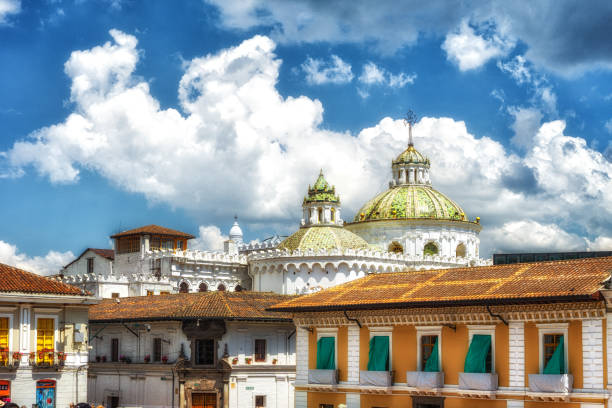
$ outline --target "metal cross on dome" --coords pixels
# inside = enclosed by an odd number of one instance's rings
[[[408,110],[406,113],[404,120],[405,126],[406,124],[409,128],[409,142],[408,146],[413,146],[412,129],[413,125],[415,124],[417,120],[417,116],[412,110]]]

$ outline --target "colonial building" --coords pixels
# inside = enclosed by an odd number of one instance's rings
[[[0,400],[14,402],[21,406],[31,406],[37,403],[39,408],[58,407],[66,407],[70,404],[87,401],[88,325],[88,307],[98,301],[94,297],[78,288],[7,265],[0,264]]]
[[[190,408],[293,407],[293,385],[295,377],[295,328],[289,314],[265,311],[267,307],[291,297],[268,293],[215,291],[209,292],[122,298],[104,300],[89,311],[93,337],[90,355],[89,388],[89,401],[111,408],[122,406]]]
[[[541,262],[439,270],[376,274],[273,306],[268,310],[293,314],[297,330],[296,408],[451,407],[560,407],[603,408],[607,406],[612,378],[608,370],[612,362],[612,311],[610,313],[612,257],[551,262]]]

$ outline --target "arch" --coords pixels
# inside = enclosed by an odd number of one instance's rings
[[[199,292],[206,292],[208,289],[208,287],[206,283],[202,282],[201,284],[200,282],[199,289],[198,287]]]
[[[392,253],[403,254],[404,252],[404,250],[402,246],[399,242],[395,241],[393,241],[389,244],[388,251],[388,252]]]
[[[330,211],[330,220],[332,223],[336,221],[336,211],[334,207],[332,207]]]
[[[220,291],[225,291],[226,289],[225,285],[221,283],[221,284],[218,285],[217,290]]]
[[[235,292],[239,292],[243,291],[243,289],[241,285],[239,284],[235,286],[234,290]]]
[[[464,243],[461,243],[457,245],[456,250],[456,257],[466,257],[466,247]]]
[[[323,221],[323,209],[320,207],[319,206],[317,210],[318,214],[318,223],[322,223]]]
[[[438,246],[435,242],[431,241],[424,246],[423,251],[423,255],[426,256],[432,256],[437,255],[439,251]]]
[[[180,283],[179,288],[179,293],[188,293],[189,291],[189,284],[185,281],[184,281]]]

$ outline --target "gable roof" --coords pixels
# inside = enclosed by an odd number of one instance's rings
[[[214,319],[266,321],[291,321],[292,316],[286,313],[271,312],[266,310],[270,306],[289,299],[294,296],[276,294],[268,292],[254,292],[244,291],[238,292],[212,291],[210,292],[184,293],[163,295],[132,297],[113,299],[105,299],[89,309],[89,320],[99,322],[147,321],[162,320],[169,320]]]
[[[66,284],[50,278],[39,275],[8,265],[0,263],[0,293],[5,292],[12,292],[34,294],[72,295],[77,295],[88,296],[89,292],[84,292],[78,287]]]
[[[63,267],[63,269],[67,268],[68,267],[83,257],[83,255],[89,251],[91,251],[109,260],[114,260],[114,250],[110,249],[88,248],[86,248],[82,253],[68,264]]]
[[[598,296],[598,292],[610,277],[612,272],[612,257],[573,260],[503,265],[437,270],[428,270],[373,274],[350,282],[315,293],[288,300],[272,307],[268,310],[289,312],[334,310],[371,309],[497,303],[513,303],[547,301],[588,300]]]
[[[110,238],[115,238],[134,235],[148,235],[146,234],[162,235],[178,237],[189,239],[195,238],[193,235],[176,230],[152,224],[145,226],[120,232],[111,236]]]

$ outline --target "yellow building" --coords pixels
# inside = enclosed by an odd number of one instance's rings
[[[607,341],[610,315],[606,304],[611,292],[607,289],[612,271],[612,257],[564,261],[376,274],[276,305],[269,310],[292,312],[297,329],[296,408],[469,407],[568,407],[592,408],[608,406],[608,357],[612,351]]]

